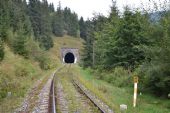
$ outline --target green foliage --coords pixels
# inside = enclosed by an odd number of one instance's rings
[[[77,14],[73,12],[73,14],[70,9],[71,8],[66,8],[68,7],[64,8],[63,14],[64,16],[64,29],[68,35],[76,37],[78,36],[78,28],[79,30],[78,18]]]
[[[100,71],[102,70],[97,70],[92,72],[95,76],[97,78],[101,80],[103,80],[114,85],[114,86],[121,87],[125,87],[129,86],[132,82],[132,75],[131,73],[129,74],[128,70],[127,70],[122,67],[117,67],[112,70],[108,72],[104,71],[106,70]]]
[[[7,36],[7,32],[6,34],[8,27],[9,29],[9,21],[8,23],[9,20],[8,7],[7,8],[8,4],[7,6],[8,1],[3,1],[1,0],[0,3],[0,36],[1,40],[4,40],[2,41],[6,40]]]
[[[46,49],[44,50],[48,50],[53,47],[53,44],[52,37],[51,37],[48,35],[44,35],[40,36],[40,40],[39,38],[40,43],[40,47]]]
[[[34,40],[39,42],[39,46],[44,50],[48,50],[53,47],[53,43],[52,34],[56,35],[57,36],[63,36],[65,32],[66,34],[74,36],[78,36],[78,18],[76,13],[72,13],[70,9],[66,7],[63,11],[60,3],[56,12],[54,9],[54,5],[47,2],[47,0],[29,0],[28,5],[26,1],[27,0],[7,0],[3,1],[1,0],[0,3],[0,37],[2,41],[1,43],[3,42],[7,42],[11,47],[14,52],[25,57],[28,57],[28,53],[25,46],[30,37],[34,37]],[[13,38],[7,36],[10,34],[7,34],[8,31],[12,31],[12,34],[18,34]],[[1,46],[1,53],[3,53],[2,50],[2,43]]]
[[[170,25],[170,15],[169,11],[164,11],[163,17],[155,23],[150,21],[148,12],[141,12],[138,10],[131,11],[127,6],[121,18],[116,7],[115,2],[113,2],[113,6],[111,8],[111,12],[108,18],[101,15],[97,15],[93,20],[85,22],[86,30],[82,29],[83,24],[83,20],[81,17],[81,22],[80,27],[82,31],[86,33],[84,52],[82,59],[82,66],[86,68],[91,67],[97,70],[103,70],[103,72],[107,71],[110,73],[99,73],[97,78],[105,80],[110,83],[112,83],[117,86],[127,86],[131,75],[127,76],[119,76],[119,74],[124,75],[128,75],[127,72],[139,75],[141,84],[140,87],[141,90],[144,89],[160,96],[168,97],[167,96],[169,93],[170,81],[170,74],[169,69],[170,65]],[[120,69],[119,67],[123,67],[125,69]],[[123,71],[127,74],[123,74]]]
[[[88,27],[87,31],[88,30],[87,32],[86,39],[84,43],[85,47],[83,51],[82,59],[80,60],[82,60],[81,65],[86,68],[88,67],[92,67],[93,65],[93,61],[92,63],[93,59],[93,42],[94,38],[93,40],[94,35],[93,30],[94,32],[93,27],[94,26],[92,22],[88,21],[87,20],[86,25]]]
[[[49,62],[50,62],[48,58],[44,56],[42,57],[40,57],[39,60],[41,69],[47,70],[51,68],[50,67]]]
[[[95,45],[95,62],[96,60],[95,64],[95,68],[96,67],[104,69],[110,69],[115,66],[114,61],[114,53],[113,49],[115,46],[115,42],[116,38],[115,40],[117,29],[117,28],[119,25],[119,19],[118,15],[113,15],[115,16],[110,17],[111,19],[103,23],[102,20],[103,20],[102,18],[99,25],[98,23],[99,27],[98,26],[99,32],[98,29],[95,33],[96,42]],[[104,42],[106,43],[101,43]]]
[[[79,21],[80,35],[80,37],[84,39],[85,41],[86,39],[87,35],[86,37],[87,33],[87,30],[86,25],[82,16]]]
[[[108,82],[113,84],[114,86],[123,87],[128,86],[131,82],[132,84],[131,79],[132,78],[131,75],[129,75],[128,71],[121,67],[118,67],[114,69],[111,73],[112,74],[108,74],[104,79]]]
[[[2,99],[6,97],[8,92],[14,91],[12,92],[15,93],[16,93],[18,87],[19,89],[21,85],[19,81],[18,81],[13,77],[7,74],[0,72],[0,89],[1,87],[0,94],[0,99]]]
[[[26,49],[28,53],[28,58],[30,58],[34,60],[39,62],[39,67],[40,65],[41,69],[47,70],[51,68],[50,65],[51,62],[49,58],[45,52],[45,50],[43,50],[38,46],[39,44],[32,39],[29,39],[26,44]]]
[[[63,36],[64,34],[64,23],[63,18],[64,20],[63,10],[61,9],[61,5],[60,3],[57,9],[57,12],[54,13],[52,23],[52,27],[53,33],[57,36]]]
[[[152,37],[154,41],[154,45],[149,47],[145,49],[147,55],[147,59],[150,59],[141,67],[141,71],[140,74],[144,76],[141,76],[144,88],[146,87],[148,91],[149,91],[159,96],[163,96],[167,97],[168,93],[169,95],[170,79],[170,75],[169,77],[170,71],[169,72],[170,62],[170,33],[169,35],[170,29],[168,28],[170,28],[169,24],[170,22],[169,20],[170,16],[168,15],[164,17],[161,20],[159,25],[153,25],[156,27],[152,32],[151,34],[156,37]],[[158,35],[155,35],[156,34]]]
[[[17,68],[16,66],[15,75],[18,77],[24,77],[29,75],[29,72],[27,68],[22,66],[18,66]]]
[[[129,82],[129,84],[132,84],[132,86],[130,87],[118,87],[110,83],[108,83],[102,80],[96,79],[96,77],[86,69],[81,69],[80,72],[76,72],[81,74],[77,75],[83,84],[97,96],[108,105],[112,108],[113,106],[114,112],[121,112],[120,109],[120,104],[124,103],[129,106],[127,110],[127,113],[135,112],[144,113],[169,113],[169,107],[170,103],[169,99],[158,98],[145,92],[139,90],[137,91],[141,92],[141,95],[138,95],[137,100],[137,106],[134,108],[132,105],[133,95],[133,80],[132,78]],[[139,87],[142,83],[141,84],[141,79],[139,79],[139,83],[138,85]],[[104,76],[106,76],[107,71]],[[122,69],[117,69],[120,70]]]
[[[12,46],[14,53],[24,56],[26,59],[28,56],[28,51],[26,49],[26,44],[27,38],[25,38],[25,35],[18,33],[20,34],[17,34],[16,38],[15,36],[12,42]]]
[[[113,48],[114,58],[115,65],[118,65],[126,67],[128,69],[133,70],[137,65],[141,64],[145,57],[144,52],[138,47],[141,45],[146,45],[147,43],[147,36],[144,31],[146,31],[142,26],[142,24],[144,24],[142,20],[143,20],[143,16],[138,12],[135,12],[135,14],[127,10],[124,13],[124,17],[122,21],[121,22],[120,26],[118,30],[115,42],[115,47]]]
[[[5,55],[3,45],[1,39],[0,42],[0,61],[2,61],[4,57],[4,53]]]
[[[40,47],[45,48],[47,50],[51,48],[52,46],[53,48],[53,41],[50,35],[51,34],[52,34],[51,22],[51,18],[50,13],[48,2],[45,0],[44,0],[41,2],[38,0],[30,0],[29,3],[28,8],[29,6],[29,14],[31,22],[33,29],[34,34],[35,36],[35,40],[39,41],[40,43]]]

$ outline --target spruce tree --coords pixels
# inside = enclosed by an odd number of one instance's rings
[[[64,34],[64,24],[63,17],[64,19],[63,14],[63,12],[61,8],[61,4],[59,3],[57,10],[54,14],[53,16],[52,25],[53,34],[56,36],[63,36]]]
[[[85,48],[84,46],[83,53],[81,61],[82,59],[82,66],[85,68],[94,66],[93,65],[93,47],[94,37],[93,39],[94,35],[94,28],[93,21],[92,23],[89,19],[87,22],[86,20],[87,31],[87,35],[85,36],[87,36],[85,41],[84,44]]]
[[[84,39],[85,41],[87,33],[86,25],[82,16],[79,21],[79,25],[80,33],[80,37]]]
[[[73,14],[70,9],[71,8],[66,8],[68,7],[64,8],[63,14],[64,16],[64,30],[66,31],[68,35],[76,37],[78,36],[79,25],[78,22],[78,18],[77,14],[73,12]]]
[[[9,12],[8,8],[9,10],[8,6],[9,8],[8,1],[4,0],[6,1],[2,0],[0,2],[0,36],[1,40],[5,41],[7,38],[7,31],[9,28],[9,23],[10,25],[9,20]]]
[[[52,34],[51,21],[50,11],[49,6],[47,0],[43,0],[41,3],[39,0],[30,0],[29,3],[29,14],[31,21],[32,25],[35,38],[35,40],[36,40],[40,43],[40,47],[45,49],[46,50],[51,49],[49,48],[53,47],[53,41],[51,36],[50,35]]]
[[[138,65],[142,63],[145,58],[144,52],[139,48],[140,45],[144,45],[148,43],[147,38],[144,31],[145,31],[142,26],[143,22],[142,24],[142,15],[138,12],[133,13],[127,9],[126,10],[124,13],[124,16],[122,20],[118,31],[116,35],[115,46],[113,49],[114,53],[114,59],[115,57],[114,64],[118,66],[122,66],[128,69],[132,70]]]

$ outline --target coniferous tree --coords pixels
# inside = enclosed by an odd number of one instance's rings
[[[86,39],[87,31],[85,22],[84,21],[83,17],[81,17],[79,21],[80,35],[80,37],[84,39],[85,41]]]
[[[81,58],[82,62],[82,66],[85,68],[94,66],[93,65],[93,47],[94,37],[93,39],[94,35],[94,28],[93,21],[92,23],[89,19],[88,21],[86,21],[87,30],[86,39],[84,43],[85,46],[83,51],[82,60]]]
[[[170,81],[170,73],[169,69],[170,65],[170,26],[170,13],[167,12],[163,18],[159,21],[159,24],[154,24],[150,25],[152,30],[148,31],[150,32],[150,37],[153,41],[152,40],[152,45],[148,46],[147,49],[145,49],[147,57],[147,60],[146,60],[144,65],[141,66],[141,70],[140,77],[142,80],[144,89],[147,89],[147,91],[152,92],[152,93],[157,95],[158,96],[162,96],[167,97],[168,93],[169,93]]]
[[[52,3],[50,3],[49,6],[49,11],[51,12],[55,12],[54,4]]]
[[[51,22],[49,6],[47,0],[43,0],[41,3],[39,0],[30,0],[29,3],[29,14],[31,21],[34,33],[35,39],[36,40],[40,42],[40,47],[44,48],[46,50],[51,49],[49,48],[53,47],[53,43],[52,39],[50,35],[52,34]]]
[[[29,14],[32,26],[34,34],[36,40],[38,40],[38,38],[40,34],[40,22],[41,18],[40,9],[40,1],[36,0],[29,0],[29,5],[28,6],[29,10]]]
[[[19,54],[25,56],[23,57],[27,57],[28,51],[27,53],[26,46],[26,42],[29,36],[30,37],[32,33],[31,23],[27,14],[27,8],[26,1],[19,0],[17,1],[11,1],[9,5],[11,6],[10,13],[11,19],[10,17],[11,21],[11,28],[13,28],[13,31],[15,35],[14,36],[11,44],[12,48],[16,54]]]
[[[41,17],[40,23],[41,27],[40,28],[40,38],[39,36],[40,47],[45,48],[45,50],[47,50],[51,48],[52,46],[53,48],[53,44],[52,37],[50,35],[52,34],[51,23],[50,12],[49,14],[48,4],[47,0],[43,0],[41,4],[40,11],[42,12],[40,12],[42,19]]]
[[[72,13],[70,9],[71,8],[66,8],[68,7],[64,8],[63,14],[64,16],[64,29],[67,33],[68,35],[76,37],[78,36],[78,31],[79,27],[78,22],[78,17],[76,13]]]
[[[1,40],[5,41],[7,37],[7,31],[9,28],[9,23],[10,25],[9,20],[9,12],[8,8],[9,10],[8,6],[9,8],[8,4],[8,0],[2,1],[4,0],[1,0],[0,3],[0,36]]]
[[[145,31],[142,26],[142,15],[138,12],[133,13],[127,9],[126,10],[124,13],[124,16],[121,23],[117,33],[116,35],[115,46],[113,49],[114,53],[114,64],[118,66],[122,66],[128,69],[133,70],[135,67],[136,66],[142,63],[145,58],[144,52],[141,50],[139,48],[140,45],[144,45],[148,43],[148,41],[144,31]]]
[[[57,12],[54,13],[53,18],[52,24],[53,34],[57,36],[63,36],[64,34],[64,27],[63,14],[63,10],[62,12],[60,1],[57,9]]]
[[[4,53],[5,55],[4,51],[3,42],[6,41],[7,37],[7,31],[9,27],[9,22],[8,7],[8,1],[5,1],[1,0],[0,3],[0,61],[2,61],[4,57]]]
[[[70,21],[69,26],[70,24],[68,31],[68,35],[76,37],[78,36],[78,32],[79,26],[78,21],[78,17],[76,13],[72,13],[74,14],[71,14]]]

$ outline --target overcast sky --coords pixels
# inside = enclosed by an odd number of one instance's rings
[[[106,16],[108,15],[110,10],[110,6],[112,5],[112,0],[53,0],[48,0],[48,2],[53,3],[56,9],[59,2],[60,1],[61,3],[62,8],[67,6],[67,7],[71,8],[71,10],[76,12],[80,18],[81,15],[82,16],[86,19],[89,18],[93,17],[93,14],[96,13],[101,13]],[[118,9],[122,12],[123,11],[123,7],[127,5],[129,5],[129,6],[134,8],[141,7],[141,3],[142,3],[146,6],[145,7],[153,6],[153,3],[149,2],[150,1],[154,1],[158,2],[159,1],[163,2],[165,0],[116,0]]]

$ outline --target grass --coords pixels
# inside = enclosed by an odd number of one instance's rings
[[[44,71],[40,69],[39,64],[35,62],[28,59],[24,59],[24,58],[18,55],[13,54],[13,53],[6,45],[5,47],[5,57],[3,61],[1,62],[0,67],[0,112],[3,113],[14,111],[16,108],[20,106],[23,99],[30,88],[35,84],[37,80],[43,78],[48,72],[49,71]],[[7,97],[7,93],[10,92],[11,92],[11,96],[9,97]]]
[[[119,107],[120,104],[124,104],[128,105],[128,108],[127,113],[170,113],[170,102],[169,100],[161,99],[155,97],[151,95],[147,94],[138,95],[137,107],[135,108],[132,107],[133,97],[133,88],[129,88],[121,87],[121,88],[113,86],[113,85],[101,80],[97,79],[88,71],[90,70],[84,70],[76,66],[75,65],[75,70],[80,81],[89,89],[94,93],[107,104],[117,113],[119,113],[120,112]]]

